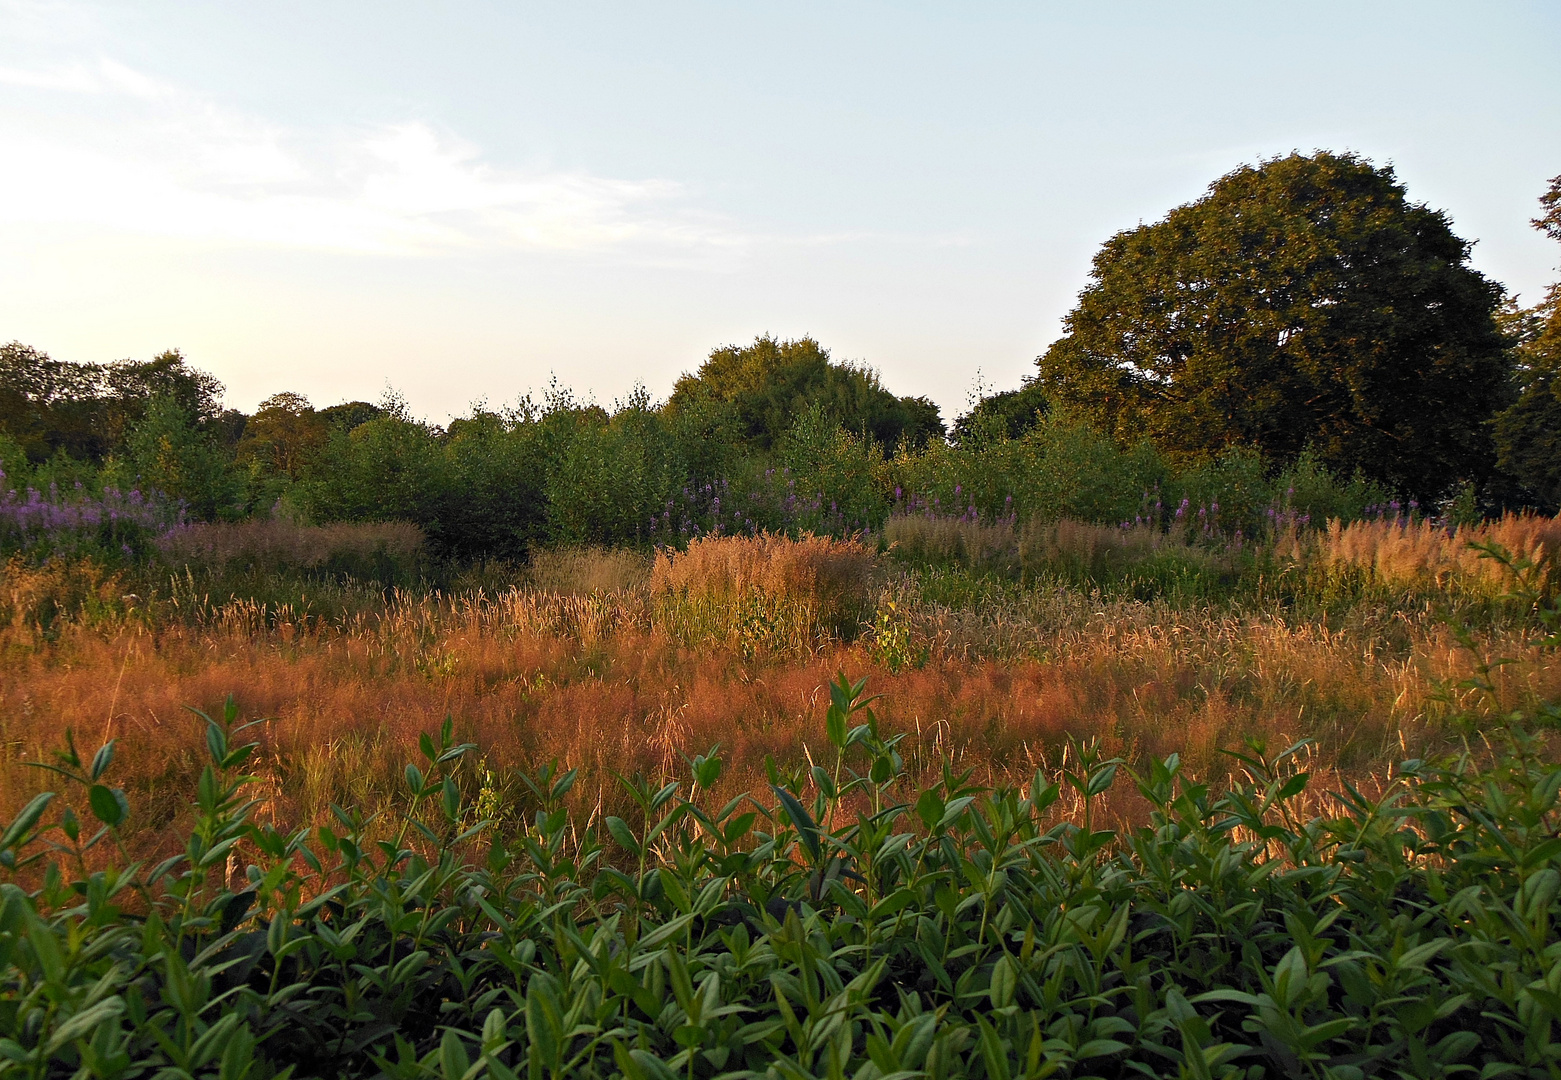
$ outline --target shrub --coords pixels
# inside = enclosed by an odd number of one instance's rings
[[[1016,516],[1018,520],[1071,518],[1082,521],[1115,524],[1134,516],[1147,492],[1164,485],[1171,473],[1153,449],[1144,444],[1123,450],[1108,438],[1060,413],[1051,413],[1018,438],[1009,438],[1001,431],[977,431],[957,447],[935,444],[918,454],[897,456],[888,468],[902,505],[910,511],[994,519]]]
[[[127,458],[121,463],[110,462],[105,472],[122,487],[135,486],[183,504],[196,519],[210,521],[240,513],[240,487],[224,449],[218,445],[210,430],[198,423],[198,416],[173,396],[161,395],[151,399],[142,418],[131,429],[126,442]]]
[[[495,414],[479,411],[469,418],[452,422],[441,446],[450,470],[452,489],[439,505],[438,551],[462,561],[474,561],[481,558],[519,560],[533,544],[546,540],[547,512],[543,488],[547,470],[543,449],[532,426],[510,421]]]
[[[158,497],[146,498],[137,489],[125,494],[110,486],[95,498],[82,487],[65,496],[53,485],[46,495],[30,488],[22,496],[15,489],[0,490],[0,554],[18,554],[35,563],[58,558],[86,558],[113,565],[141,559],[150,553],[157,538],[178,527],[184,516],[181,508]]]
[[[311,465],[303,499],[311,518],[320,522],[401,520],[416,523],[432,537],[441,536],[445,504],[454,494],[450,464],[433,430],[406,417],[403,412],[396,410],[351,428],[334,428],[322,453]]]
[[[1297,460],[1277,476],[1272,485],[1276,516],[1289,512],[1289,516],[1318,526],[1335,517],[1345,522],[1365,518],[1371,508],[1388,504],[1393,497],[1392,492],[1358,474],[1346,482],[1324,466],[1317,457],[1309,452],[1303,452]]]
[[[795,493],[802,501],[791,508],[795,520],[787,524],[803,530],[845,535],[878,527],[888,513],[888,503],[884,495],[882,447],[868,436],[849,433],[815,404],[804,411],[778,442],[779,460],[795,481]]]
[[[660,417],[652,411],[642,390],[610,418],[603,409],[577,406],[565,399],[554,400],[540,423],[539,439],[545,450],[547,477],[545,484],[549,538],[556,544],[648,544],[655,520],[671,497],[682,472],[671,437]]]

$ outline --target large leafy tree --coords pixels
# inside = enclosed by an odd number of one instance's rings
[[[1363,474],[1423,498],[1435,497],[1460,478],[1480,478],[1494,462],[1488,421],[1507,400],[1511,359],[1495,319],[1504,291],[1468,265],[1469,244],[1452,233],[1446,214],[1409,201],[1392,171],[1351,154],[1288,155],[1238,169],[1215,182],[1201,199],[1173,210],[1164,220],[1116,234],[1095,255],[1090,281],[1065,324],[1066,334],[1039,359],[1040,385],[1049,400],[1070,408],[1126,442],[1146,437],[1174,456],[1197,459],[1236,445],[1256,446],[1274,460],[1295,459],[1305,447],[1334,469]]]
[[[1561,507],[1561,283],[1554,283],[1540,303],[1514,320],[1517,324],[1520,394],[1517,401],[1496,419],[1496,436],[1502,469],[1520,485],[1525,496],[1550,511]],[[1561,242],[1561,176],[1556,176],[1540,200],[1544,213],[1532,223],[1552,238]]]
[[[765,335],[747,346],[730,345],[715,349],[696,373],[681,376],[666,407],[671,416],[690,411],[712,424],[724,418],[754,445],[769,450],[810,406],[857,434],[864,430],[881,444],[893,448],[904,438],[918,446],[944,430],[935,404],[922,397],[897,397],[882,386],[873,370],[832,361],[828,350],[810,337],[784,341]]]

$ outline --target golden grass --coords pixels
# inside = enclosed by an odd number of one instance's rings
[[[1021,564],[1028,571],[1048,566],[1066,566],[1085,573],[1097,573],[1116,569],[1157,554],[1172,552],[1185,559],[1211,564],[1218,559],[1214,553],[1151,527],[1140,525],[1127,528],[1083,523],[1067,519],[1047,520],[1036,519],[1026,523],[1019,532],[1018,551]]]
[[[32,641],[49,632],[62,620],[76,620],[93,625],[104,620],[117,621],[139,598],[126,595],[121,576],[90,561],[53,558],[39,566],[33,566],[21,556],[14,556],[0,567],[0,628],[8,629],[11,642]]]
[[[0,627],[0,818],[13,814],[44,780],[33,768],[72,726],[88,753],[104,738],[121,739],[116,775],[140,810],[136,848],[152,854],[177,843],[204,754],[201,728],[184,706],[215,709],[232,693],[246,717],[267,716],[258,763],[268,819],[291,826],[323,820],[331,802],[381,809],[396,799],[403,763],[415,759],[417,735],[454,716],[459,737],[476,743],[489,801],[519,813],[517,772],[554,759],[583,773],[571,796],[584,816],[625,810],[613,773],[677,773],[688,756],[720,743],[728,763],[718,796],[763,789],[765,756],[793,768],[821,750],[829,681],[840,671],[871,678],[884,728],[909,734],[901,747],[917,780],[932,780],[947,758],[989,783],[1014,783],[1061,764],[1070,738],[1091,739],[1133,761],[1177,751],[1193,770],[1218,781],[1230,764],[1219,752],[1254,736],[1274,747],[1309,736],[1318,784],[1340,776],[1377,787],[1391,762],[1445,744],[1449,711],[1478,704],[1446,689],[1472,670],[1472,659],[1426,608],[1362,600],[1335,626],[1296,620],[1277,607],[1250,610],[1139,602],[1059,586],[1006,591],[975,607],[953,610],[922,599],[916,574],[886,575],[866,546],[846,540],[761,538],[699,541],[686,555],[659,556],[645,583],[643,564],[602,552],[557,553],[524,586],[454,595],[398,593],[333,621],[247,600],[205,605],[174,620],[119,605],[117,580],[83,568],[6,566],[0,596],[13,613],[77,595],[78,617],[56,619],[51,635],[12,613]],[[1532,633],[1516,625],[1488,633],[1488,653],[1515,659],[1497,675],[1504,706],[1561,696],[1561,657],[1536,649]],[[876,662],[873,646],[829,628],[850,613],[892,599],[925,660],[918,668]],[[1059,550],[1089,553],[1096,534],[1057,530],[1049,535]],[[1127,784],[1112,794],[1113,813],[1131,820],[1140,810]],[[1495,536],[1549,535],[1531,524]]]
[[[888,518],[882,530],[882,538],[889,547],[905,557],[918,562],[947,563],[958,562],[968,565],[1004,568],[1014,563],[1018,555],[1018,542],[1015,526],[1009,520],[987,523],[958,518],[925,514],[895,514]]]
[[[570,547],[538,550],[532,553],[526,576],[530,583],[544,592],[566,595],[582,595],[633,588],[646,582],[650,573],[651,559],[630,550],[595,547]]]
[[[584,813],[623,811],[613,772],[679,772],[682,758],[720,743],[729,763],[719,795],[762,789],[764,756],[795,766],[822,747],[828,683],[837,671],[871,675],[885,729],[910,733],[903,747],[913,773],[930,780],[945,758],[976,769],[984,782],[1014,782],[1061,763],[1068,737],[1092,738],[1133,760],[1173,751],[1216,780],[1228,766],[1218,751],[1255,736],[1277,745],[1306,735],[1318,740],[1312,769],[1371,784],[1391,761],[1437,744],[1445,736],[1438,682],[1467,674],[1470,660],[1433,620],[1384,610],[1337,629],[1288,622],[1277,614],[1192,611],[1049,590],[975,613],[909,603],[916,632],[929,646],[925,666],[896,672],[875,664],[867,644],[824,640],[809,650],[754,656],[727,645],[691,648],[657,619],[640,589],[561,594],[522,587],[496,595],[398,597],[381,611],[334,626],[315,621],[257,620],[238,603],[199,624],[148,628],[132,619],[107,632],[73,624],[54,642],[14,641],[0,675],[0,814],[11,815],[42,781],[24,762],[40,760],[71,725],[89,749],[105,736],[121,739],[118,775],[148,824],[135,842],[150,851],[176,843],[204,751],[201,730],[184,706],[216,709],[230,692],[248,717],[270,716],[257,769],[265,784],[265,816],[293,825],[322,819],[331,801],[379,809],[395,798],[402,764],[416,757],[416,736],[453,715],[460,736],[478,744],[483,766],[512,799],[515,772],[555,758],[584,772],[573,796]],[[1561,693],[1561,666],[1514,631],[1491,641],[1491,650],[1518,660],[1501,671],[1507,701]],[[1130,816],[1134,803],[1125,786],[1113,805]]]
[[[1388,520],[1343,524],[1333,519],[1319,541],[1318,561],[1329,570],[1350,569],[1364,574],[1371,581],[1388,586],[1434,588],[1464,587],[1486,592],[1502,592],[1511,584],[1507,572],[1499,563],[1484,556],[1473,544],[1479,542],[1498,544],[1513,555],[1531,561],[1543,577],[1553,580],[1561,544],[1561,516],[1551,518],[1528,514],[1509,514],[1496,521],[1449,530],[1426,522],[1412,523]]]
[[[672,635],[689,644],[712,642],[736,647],[748,653],[807,650],[837,639],[855,637],[872,610],[872,590],[877,554],[862,542],[807,535],[797,540],[765,533],[755,537],[710,537],[693,540],[684,553],[665,551],[656,556],[649,587],[659,621]]]

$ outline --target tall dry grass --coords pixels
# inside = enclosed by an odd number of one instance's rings
[[[1513,555],[1533,564],[1543,587],[1554,587],[1561,544],[1561,516],[1551,518],[1528,514],[1508,514],[1495,521],[1449,529],[1424,521],[1413,523],[1401,520],[1360,521],[1342,525],[1337,519],[1329,522],[1326,532],[1319,537],[1316,559],[1327,572],[1352,571],[1384,586],[1435,589],[1464,588],[1487,593],[1504,591],[1510,584],[1507,569],[1474,546],[1478,543],[1497,544]]]
[[[424,535],[417,526],[406,522],[340,523],[310,527],[281,519],[257,519],[243,522],[195,524],[173,531],[157,542],[164,559],[174,567],[215,573],[244,572],[271,574],[290,571],[328,569],[368,576],[388,568],[404,576],[414,565],[424,546]]]
[[[624,549],[609,549],[598,547],[567,547],[537,550],[532,553],[526,575],[528,582],[541,591],[564,595],[585,595],[631,589],[645,583],[650,575],[651,560],[637,552]]]
[[[812,650],[833,640],[854,638],[872,611],[876,551],[857,540],[806,535],[796,540],[763,532],[755,537],[706,537],[691,542],[685,552],[665,551],[657,554],[649,583],[658,622],[673,636],[687,644],[719,643],[735,647],[748,654]]]
[[[1181,558],[1212,563],[1216,557],[1211,551],[1189,543],[1181,535],[1173,535],[1149,526],[1116,527],[1083,523],[1067,519],[1037,520],[1026,523],[1020,531],[1018,546],[1020,561],[1027,571],[1048,567],[1067,567],[1086,573],[1108,572],[1162,554],[1173,553]]]
[[[852,542],[763,538],[699,541],[686,555],[660,556],[649,573],[608,553],[561,553],[521,587],[453,594],[396,592],[333,620],[254,600],[212,602],[174,618],[117,608],[99,617],[57,617],[47,636],[25,618],[0,624],[0,818],[40,790],[39,763],[72,727],[82,745],[121,739],[118,773],[145,815],[135,845],[152,854],[177,843],[203,756],[201,729],[184,707],[215,709],[232,693],[246,717],[274,717],[263,729],[264,816],[290,826],[323,820],[332,802],[376,810],[398,796],[402,763],[415,757],[417,736],[451,716],[482,759],[466,782],[484,787],[487,803],[517,815],[526,797],[517,772],[554,759],[583,773],[572,795],[583,815],[627,812],[614,773],[678,773],[684,758],[720,742],[728,764],[718,796],[763,788],[767,756],[786,768],[803,767],[822,744],[829,681],[838,671],[871,676],[884,728],[908,734],[902,748],[917,779],[932,780],[946,759],[998,784],[1061,765],[1070,738],[1095,740],[1132,761],[1176,751],[1197,772],[1217,778],[1228,763],[1218,752],[1257,737],[1274,746],[1307,736],[1316,741],[1310,768],[1320,781],[1339,775],[1370,788],[1393,762],[1442,744],[1449,710],[1467,705],[1455,683],[1471,672],[1472,657],[1425,608],[1362,600],[1333,625],[1300,620],[1281,609],[1139,601],[1061,585],[1010,589],[963,608],[928,601],[915,575],[887,576],[869,548]],[[1505,703],[1561,696],[1561,662],[1517,622],[1492,629],[1482,647],[1515,662],[1498,669]],[[919,646],[917,665],[882,663],[882,651],[836,628],[890,598]],[[74,589],[112,609],[118,583],[89,575],[72,584],[59,567],[6,576],[0,599],[18,611],[55,591]],[[1088,553],[1093,538],[1063,530],[1050,542]],[[1138,809],[1124,786],[1113,811],[1130,819]]]
[[[262,619],[236,601],[199,623],[67,625],[55,641],[10,637],[0,677],[0,815],[9,815],[40,786],[33,768],[72,726],[83,744],[120,738],[119,773],[150,825],[134,842],[150,852],[176,843],[202,759],[202,731],[184,706],[214,709],[231,693],[248,717],[270,716],[256,768],[266,784],[265,816],[290,826],[324,819],[332,802],[375,810],[397,797],[401,764],[415,756],[417,735],[453,715],[460,736],[477,744],[490,802],[513,809],[525,798],[516,772],[553,759],[583,771],[573,795],[583,813],[626,812],[613,773],[676,773],[683,758],[720,743],[728,761],[720,795],[762,788],[767,755],[786,768],[801,766],[821,747],[828,683],[837,671],[871,675],[884,728],[909,733],[902,748],[917,777],[930,780],[948,759],[994,784],[1060,765],[1070,737],[1092,739],[1134,761],[1174,751],[1198,771],[1217,776],[1226,764],[1219,751],[1256,736],[1274,745],[1305,736],[1318,740],[1311,769],[1369,784],[1394,760],[1438,744],[1449,704],[1439,686],[1470,672],[1470,658],[1434,619],[1386,611],[1337,628],[1292,622],[1279,615],[1119,601],[1063,589],[1035,590],[996,608],[956,612],[906,598],[917,632],[929,647],[924,665],[895,671],[876,664],[868,644],[823,637],[804,650],[752,653],[728,641],[692,647],[637,587],[569,594],[521,587],[493,596],[397,595],[379,610],[340,621]],[[1514,630],[1488,642],[1491,651],[1518,660],[1499,672],[1507,701],[1561,693],[1561,667]],[[730,558],[728,589],[803,580],[793,561],[766,568],[753,550]],[[717,546],[687,564],[663,564],[661,589],[696,589],[695,567],[720,574]],[[855,567],[828,580],[864,581],[864,556],[847,550],[835,564],[815,545],[812,566]]]
[[[121,620],[127,611],[133,609],[139,598],[127,592],[122,573],[111,571],[90,560],[51,559],[38,566],[18,554],[0,565],[0,629],[6,630],[6,644],[15,648],[25,641],[29,648],[52,633],[61,622],[75,622],[91,626]]]
[[[972,521],[967,518],[919,513],[898,513],[889,517],[883,526],[882,537],[889,549],[909,561],[920,563],[954,563],[1003,570],[1018,565],[1018,533],[1012,520],[999,520],[994,522]]]

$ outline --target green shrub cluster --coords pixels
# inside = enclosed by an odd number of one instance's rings
[[[911,790],[894,736],[879,729],[863,687],[840,678],[831,688],[826,750],[792,773],[772,767],[770,791],[714,802],[722,764],[717,750],[690,760],[684,777],[620,777],[627,814],[574,821],[563,802],[577,774],[550,764],[525,777],[521,806],[474,782],[450,721],[405,771],[403,805],[393,821],[334,806],[330,823],[289,829],[255,822],[244,767],[255,749],[234,707],[204,722],[208,753],[184,850],[154,866],[131,862],[123,847],[134,813],[111,779],[114,743],[85,758],[70,743],[49,765],[62,790],[37,796],[0,835],[0,1076],[37,1077],[475,1077],[776,1078],[1048,1077],[1551,1076],[1561,1065],[1561,960],[1554,929],[1561,912],[1561,776],[1542,734],[1561,720],[1553,702],[1484,729],[1490,751],[1405,763],[1375,797],[1349,786],[1314,799],[1300,746],[1238,753],[1245,777],[1222,792],[1185,774],[1174,755],[1138,771],[1079,746],[1059,774],[1038,773],[1027,789],[985,789],[948,765],[935,786]],[[1100,803],[1126,780],[1148,808],[1144,826],[1105,828]],[[1488,666],[1469,686],[1490,690]]]
[[[141,380],[115,398],[94,382],[73,399],[45,407],[24,394],[22,412],[0,414],[0,502],[77,506],[125,491],[196,521],[233,521],[278,516],[317,524],[402,521],[421,528],[435,557],[460,563],[522,559],[542,545],[683,546],[694,537],[761,532],[846,534],[880,529],[890,514],[910,512],[959,518],[1199,525],[1211,534],[1250,536],[1283,522],[1387,513],[1392,496],[1362,480],[1342,481],[1305,454],[1283,471],[1239,448],[1204,464],[1175,464],[1146,443],[1124,447],[1055,409],[1016,435],[992,417],[976,416],[950,444],[924,401],[894,398],[861,372],[832,365],[814,342],[794,366],[739,365],[737,388],[680,382],[679,397],[657,406],[642,389],[611,409],[580,401],[555,385],[540,401],[497,412],[482,406],[442,427],[415,419],[399,398],[314,409],[300,394],[275,394],[251,416],[217,408],[218,384],[171,354],[157,361],[163,382]],[[58,382],[76,370],[19,347],[5,346],[0,382],[26,380],[44,369]],[[77,439],[73,408],[114,418],[103,438]],[[762,382],[779,371],[803,380],[776,398]],[[0,555],[23,549],[14,536],[0,528]],[[773,352],[788,344],[761,340],[753,349]],[[33,538],[31,550],[70,547]],[[117,542],[97,554],[122,559]],[[137,559],[152,548],[130,544]]]

